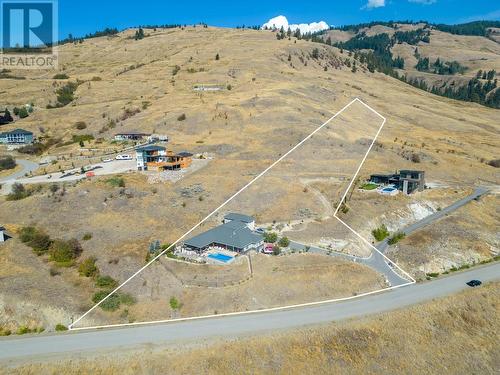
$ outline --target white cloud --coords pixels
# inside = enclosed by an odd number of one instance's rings
[[[372,9],[375,8],[384,7],[385,5],[385,0],[368,0],[367,4],[362,8]]]
[[[302,34],[311,32],[312,33],[324,30],[329,29],[329,25],[323,21],[317,22],[313,22],[309,24],[289,24],[287,18],[281,15],[270,19],[269,21],[262,25],[262,29],[267,28],[271,29],[275,28],[279,29],[282,27],[287,31],[289,27],[293,31],[299,29]]]

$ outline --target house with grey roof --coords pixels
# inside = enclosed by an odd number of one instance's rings
[[[245,252],[251,250],[258,250],[264,245],[263,236],[253,231],[255,226],[255,219],[249,216],[234,213],[230,213],[224,217],[223,224],[209,230],[191,238],[184,242],[184,248],[202,253],[212,247],[220,247],[231,251],[240,252]]]

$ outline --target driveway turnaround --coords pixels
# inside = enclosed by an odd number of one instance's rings
[[[194,342],[204,339],[221,337],[228,338],[253,333],[265,333],[271,330],[296,328],[308,325],[324,323],[385,312],[456,293],[468,287],[465,283],[473,278],[486,282],[500,280],[500,262],[488,265],[474,268],[464,272],[459,272],[431,281],[340,302],[333,302],[309,306],[263,312],[251,313],[154,324],[149,324],[109,329],[82,331],[72,331],[60,334],[10,337],[0,339],[0,361],[7,365],[17,360],[25,361],[31,357],[59,356],[80,354],[84,352],[103,354],[107,351],[117,351],[121,349],[145,349],[154,345],[165,345],[189,341]]]

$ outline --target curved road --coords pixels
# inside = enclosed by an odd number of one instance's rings
[[[21,165],[23,168],[19,171],[7,176],[0,178],[0,183],[10,182],[20,177],[22,177],[26,174],[36,170],[39,166],[38,164],[28,160],[20,159],[16,159],[16,164]]]
[[[257,313],[252,313],[156,324],[141,325],[111,329],[75,331],[54,335],[45,334],[27,337],[9,337],[0,339],[0,360],[6,364],[27,360],[31,357],[46,358],[53,355],[58,356],[79,354],[83,352],[103,354],[107,351],[116,351],[122,349],[144,349],[153,345],[166,345],[175,343],[221,337],[235,337],[252,333],[264,333],[270,330],[295,328],[307,325],[324,323],[385,312],[456,293],[466,288],[465,282],[476,278],[484,282],[500,280],[500,263],[494,263],[489,265],[475,268],[465,272],[455,273],[435,280],[345,301],[320,304],[311,306]]]
[[[396,272],[394,266],[389,264],[384,256],[377,252],[373,251],[369,258],[358,257],[340,252],[330,251],[314,246],[309,246],[309,252],[327,254],[363,264],[384,275],[390,286],[397,286],[409,283],[409,281]],[[466,197],[455,202],[449,206],[426,217],[408,226],[401,230],[405,235],[409,235],[417,231],[439,219],[444,217],[456,210],[462,207],[473,200],[477,199],[489,192],[487,188],[477,187],[474,192]],[[381,253],[385,253],[389,246],[387,238],[376,245],[376,247]],[[290,248],[298,250],[303,250],[307,247],[300,243],[294,241],[290,241]]]

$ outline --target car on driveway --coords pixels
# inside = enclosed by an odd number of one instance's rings
[[[473,287],[479,286],[483,283],[479,280],[474,280],[476,279],[472,280],[471,280],[466,283],[468,286]]]

